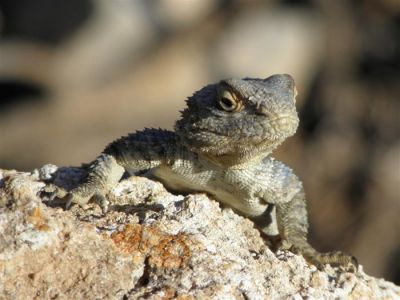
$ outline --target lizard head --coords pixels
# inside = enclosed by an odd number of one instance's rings
[[[251,78],[222,80],[218,83],[208,85],[196,92],[187,101],[187,108],[183,110],[181,119],[176,122],[175,129],[182,141],[190,150],[208,157],[223,164],[236,164],[267,155],[288,137],[294,134],[297,128],[299,121],[295,105],[296,88],[292,77],[288,75],[274,75],[265,79],[257,79]]]

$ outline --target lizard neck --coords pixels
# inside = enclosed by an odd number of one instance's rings
[[[270,140],[266,139],[259,143],[254,145],[250,145],[243,142],[232,146],[231,149],[224,149],[228,151],[221,153],[217,145],[205,148],[194,145],[184,138],[178,136],[182,144],[187,148],[189,152],[195,153],[207,161],[223,169],[234,168],[236,169],[247,168],[252,165],[259,164],[265,157],[269,156],[276,147],[283,142],[283,139]]]

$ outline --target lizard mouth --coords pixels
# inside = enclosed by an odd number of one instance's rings
[[[263,141],[267,140],[273,142],[292,135],[296,132],[298,125],[299,121],[297,117],[292,114],[282,114],[272,119],[268,119],[264,124],[265,132],[269,133],[263,137]]]
[[[273,118],[267,120],[267,123],[274,125],[278,130],[280,126],[284,127],[288,125],[292,126],[295,125],[297,126],[298,124],[298,117],[296,116],[292,116],[294,115],[290,113],[286,113],[284,114],[280,114],[277,116]]]

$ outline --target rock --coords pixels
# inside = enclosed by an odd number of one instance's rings
[[[96,204],[88,204],[85,210],[75,205],[67,212],[45,194],[44,189],[50,182],[70,189],[86,174],[78,168],[58,168],[52,165],[46,165],[30,173],[5,170],[0,170],[0,299],[83,299],[205,299],[250,299],[283,298],[299,299],[304,297],[323,298],[400,298],[400,288],[389,282],[366,275],[361,268],[354,274],[329,266],[322,272],[307,264],[302,256],[280,251],[274,253],[268,248],[251,221],[236,214],[230,209],[221,209],[218,203],[204,194],[174,195],[165,190],[161,184],[142,177],[131,177],[123,180],[111,190],[108,196],[112,204],[111,211],[104,215]]]

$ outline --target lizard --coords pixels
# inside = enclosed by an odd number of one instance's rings
[[[140,174],[159,181],[172,191],[185,192],[205,192],[211,195],[224,206],[230,207],[239,214],[252,220],[264,236],[279,239],[279,248],[301,254],[310,263],[321,269],[327,264],[357,268],[357,260],[352,256],[339,251],[320,253],[308,243],[307,238],[309,226],[304,188],[300,180],[289,167],[270,156],[271,152],[286,139],[295,134],[300,120],[295,106],[297,92],[293,78],[286,74],[276,74],[264,79],[252,78],[231,78],[207,85],[186,99],[186,107],[181,113],[181,118],[176,121],[173,131],[158,129],[146,129],[120,138],[110,143],[98,157],[88,165],[88,174],[85,180],[62,197],[68,207],[73,204],[83,206],[93,197],[106,212],[110,208],[105,194],[123,177],[125,172],[132,174]]]

